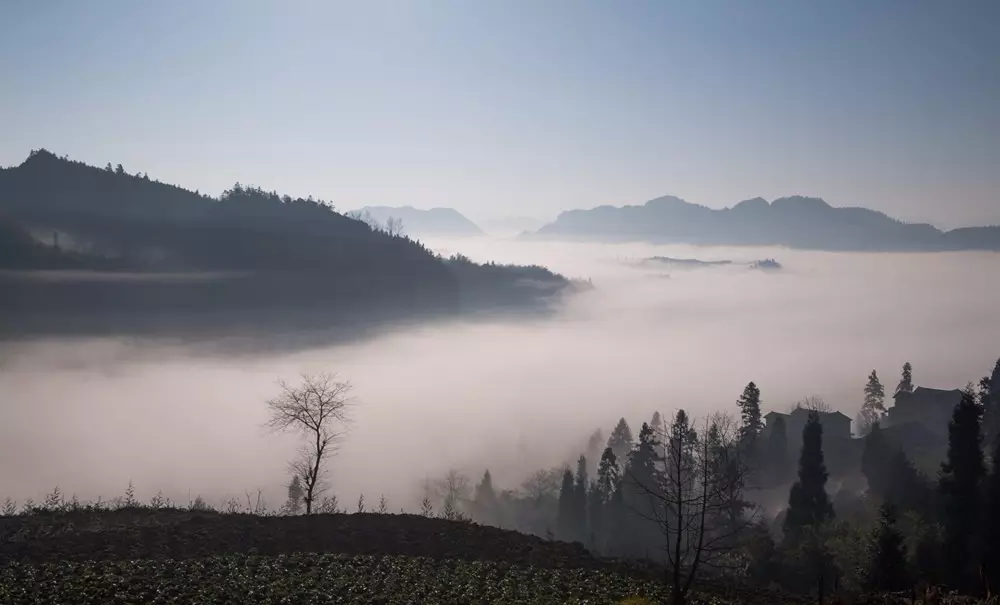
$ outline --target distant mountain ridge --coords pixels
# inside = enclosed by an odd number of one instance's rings
[[[441,207],[429,209],[419,209],[409,206],[398,207],[380,206],[370,206],[360,209],[360,213],[367,213],[378,222],[384,224],[391,218],[401,220],[404,232],[409,235],[418,237],[435,236],[477,236],[484,235],[483,231],[474,223],[455,209]]]
[[[797,196],[779,198],[769,202],[759,197],[745,200],[730,208],[716,210],[671,196],[663,196],[638,206],[602,206],[588,210],[573,210],[561,213],[555,221],[540,228],[532,237],[618,242],[626,241],[675,242],[712,245],[780,245],[793,248],[852,251],[1000,250],[1000,226],[972,227],[942,231],[928,224],[906,223],[870,209],[851,207],[833,207],[820,198]]]

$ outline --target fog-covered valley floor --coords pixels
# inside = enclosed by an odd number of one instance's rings
[[[561,302],[558,313],[547,319],[438,323],[390,331],[369,340],[315,350],[276,353],[206,354],[203,346],[129,340],[68,340],[0,345],[0,497],[40,499],[55,487],[85,499],[119,496],[131,479],[143,500],[159,491],[184,504],[198,493],[213,502],[262,488],[270,503],[280,505],[296,440],[264,430],[266,400],[277,392],[277,378],[293,379],[301,372],[332,371],[355,384],[354,425],[331,466],[330,482],[342,502],[353,503],[362,491],[370,503],[384,493],[392,510],[415,510],[421,482],[454,467],[475,478],[488,466],[500,487],[515,487],[531,470],[575,461],[595,427],[607,433],[621,415],[636,426],[658,409],[666,415],[681,407],[696,415],[718,410],[736,411],[735,402],[747,381],[760,385],[765,409],[784,410],[806,396],[817,395],[853,418],[861,402],[867,374],[875,368],[891,393],[903,361],[912,361],[916,385],[957,389],[988,372],[1000,353],[1000,256],[991,253],[871,254],[806,252],[777,249],[519,242],[485,239],[427,242],[445,255],[460,252],[476,260],[543,264],[572,278],[591,279],[595,287]],[[653,256],[747,262],[773,256],[785,267],[779,272],[755,271],[742,264],[686,270],[636,267],[637,260]]]

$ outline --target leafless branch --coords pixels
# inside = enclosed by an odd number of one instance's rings
[[[351,396],[352,384],[346,381],[339,381],[335,374],[324,373],[316,375],[302,374],[300,385],[291,385],[284,381],[279,381],[280,394],[267,402],[270,416],[267,426],[275,431],[296,431],[305,438],[297,458],[290,463],[293,475],[300,478],[305,489],[304,500],[307,514],[312,512],[316,500],[326,487],[322,480],[326,471],[324,462],[336,452],[338,443],[349,423],[349,411],[355,402]]]

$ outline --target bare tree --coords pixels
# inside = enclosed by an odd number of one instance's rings
[[[452,520],[461,520],[465,518],[462,509],[469,500],[470,490],[470,482],[467,476],[452,468],[436,485],[442,501],[442,517]]]
[[[389,217],[384,224],[377,219],[367,210],[355,210],[346,213],[346,217],[365,223],[371,231],[384,234],[393,237],[405,237],[405,229],[402,219],[395,217]]]
[[[339,381],[334,374],[325,373],[316,375],[302,375],[300,385],[292,385],[280,380],[281,394],[267,402],[271,417],[267,426],[276,431],[292,430],[301,434],[305,440],[297,459],[291,462],[291,469],[294,475],[300,478],[303,489],[302,500],[305,504],[306,514],[312,513],[315,503],[326,487],[323,480],[326,473],[325,463],[335,452],[339,438],[343,436],[348,419],[348,412],[354,401],[350,395],[352,383]]]
[[[660,531],[667,564],[665,580],[671,588],[671,604],[683,605],[694,582],[704,567],[722,569],[739,565],[732,554],[739,537],[754,524],[756,513],[744,499],[743,494],[749,471],[736,423],[727,415],[719,414],[707,419],[700,434],[694,427],[682,409],[664,431],[660,442],[662,471],[655,478],[655,486],[636,482],[649,500],[650,506],[633,509],[634,513],[656,524]]]
[[[833,411],[832,407],[821,397],[816,395],[811,395],[806,397],[802,400],[797,402],[792,406],[792,410],[799,409],[804,409],[824,413],[828,413]]]
[[[405,230],[402,219],[395,217],[389,217],[386,222],[383,228],[384,233],[392,237],[405,237]]]
[[[560,487],[560,479],[563,472],[562,468],[557,467],[550,469],[542,469],[535,472],[524,481],[521,486],[521,491],[525,498],[534,501],[539,502],[545,499],[553,499],[557,497]]]
[[[345,213],[346,217],[354,220],[358,220],[368,226],[370,230],[374,231],[382,229],[379,223],[371,214],[368,210],[353,210]]]

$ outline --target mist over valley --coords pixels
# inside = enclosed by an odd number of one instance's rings
[[[1000,278],[996,254],[972,252],[922,254],[802,252],[785,249],[567,243],[465,238],[427,241],[428,248],[446,256],[461,253],[480,263],[542,264],[559,273],[593,283],[593,287],[561,298],[549,315],[442,319],[383,326],[369,335],[322,347],[267,346],[289,337],[280,330],[238,342],[205,338],[77,337],[4,342],[0,370],[0,462],[9,498],[39,500],[55,487],[86,499],[118,496],[130,480],[146,499],[160,490],[181,503],[198,494],[214,502],[262,488],[271,501],[281,502],[295,439],[264,431],[265,401],[275,393],[277,378],[293,379],[302,372],[332,371],[354,383],[357,402],[350,431],[331,464],[330,489],[344,502],[385,495],[393,509],[416,510],[424,479],[436,480],[453,467],[475,479],[488,467],[498,485],[515,488],[536,469],[573,464],[596,427],[607,433],[621,415],[636,427],[658,410],[667,417],[682,407],[698,418],[719,410],[732,413],[743,385],[752,380],[761,387],[764,410],[784,411],[807,396],[818,396],[852,418],[862,403],[865,375],[875,368],[890,381],[904,361],[913,362],[917,385],[960,389],[989,369],[999,335],[992,317],[1000,298],[992,284]],[[636,268],[634,260],[656,257],[734,260],[734,264],[695,271]],[[779,258],[785,269],[775,273],[755,272],[742,263],[769,257]]]

